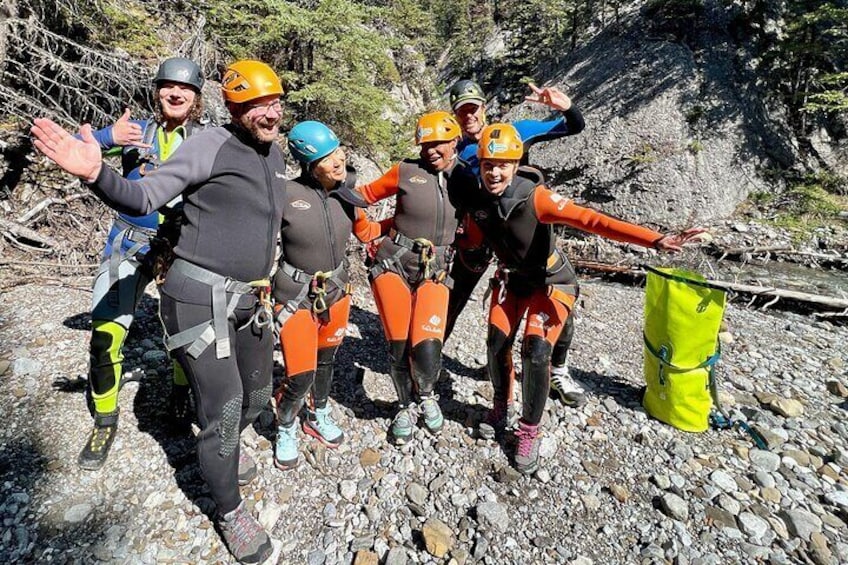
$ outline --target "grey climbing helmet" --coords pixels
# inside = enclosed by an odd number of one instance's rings
[[[166,60],[161,63],[153,80],[154,84],[158,86],[162,81],[171,81],[189,85],[200,91],[204,83],[203,73],[200,67],[193,61],[186,58],[178,57],[174,57]]]

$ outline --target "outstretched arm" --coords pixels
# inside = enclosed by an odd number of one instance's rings
[[[101,150],[100,146],[93,136],[90,124],[86,124],[81,127],[79,133],[80,138],[75,137],[51,120],[44,118],[37,118],[34,122],[31,132],[35,138],[34,143],[35,147],[65,171],[78,177],[86,183],[91,183],[97,178],[102,167]]]
[[[539,186],[535,191],[533,201],[537,217],[542,223],[562,224],[615,240],[655,248],[662,251],[673,252],[680,251],[685,243],[696,240],[697,236],[706,230],[699,228],[692,228],[677,234],[662,234],[648,228],[613,218],[594,210],[577,205],[543,186]]]

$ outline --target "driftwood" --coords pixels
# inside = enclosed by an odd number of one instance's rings
[[[41,212],[48,207],[55,204],[67,204],[75,200],[90,196],[89,192],[72,194],[64,197],[49,197],[45,198],[29,210],[16,219],[16,222],[24,226]],[[79,182],[75,180],[65,187],[70,187]]]
[[[707,247],[711,254],[722,260],[726,258],[734,259],[749,260],[752,256],[765,254],[769,258],[772,254],[776,255],[808,257],[817,263],[820,263],[842,267],[848,266],[848,257],[838,254],[829,254],[798,250],[792,248],[787,246],[758,246],[727,248],[722,248],[714,244]]]
[[[780,300],[802,304],[811,309],[818,310],[839,310],[843,312],[827,312],[827,317],[837,317],[844,316],[848,310],[848,299],[764,286],[750,285],[724,281],[709,280],[708,284],[712,287],[718,288],[732,292],[738,295],[744,295],[752,297],[752,302],[759,297],[763,297],[772,299],[762,308],[770,307]],[[625,276],[632,279],[643,279],[646,275],[646,271],[640,268],[626,265],[618,265],[592,261],[586,261],[576,260],[575,265],[579,271],[601,273],[616,276]]]
[[[60,245],[55,239],[40,234],[34,230],[13,221],[0,218],[0,230],[8,233],[17,238],[23,238],[43,245],[49,248],[54,248]]]

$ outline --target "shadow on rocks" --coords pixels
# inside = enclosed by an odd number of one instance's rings
[[[91,331],[91,315],[89,311],[85,311],[68,317],[63,320],[63,325],[69,329]]]
[[[28,433],[0,446],[0,498],[4,503],[0,519],[14,521],[9,542],[0,542],[0,563],[37,563],[49,561],[77,561],[83,556],[102,561],[112,560],[115,548],[107,547],[114,536],[109,535],[122,529],[126,517],[111,510],[108,514],[96,511],[97,502],[80,499],[66,498],[54,501],[46,507],[46,513],[40,513],[36,524],[32,511],[45,502],[39,492],[49,474],[71,474],[77,472],[76,461],[50,461],[38,446],[41,440]]]
[[[594,371],[587,371],[571,367],[570,372],[573,379],[582,385],[589,393],[599,397],[608,397],[613,399],[616,403],[625,408],[635,408],[640,406],[645,386],[635,386],[613,375],[604,375]]]

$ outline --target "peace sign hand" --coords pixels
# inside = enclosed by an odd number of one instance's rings
[[[533,94],[525,97],[525,101],[544,104],[556,110],[562,111],[566,111],[571,108],[572,102],[570,98],[556,87],[545,87],[541,89],[531,82],[529,86]]]

